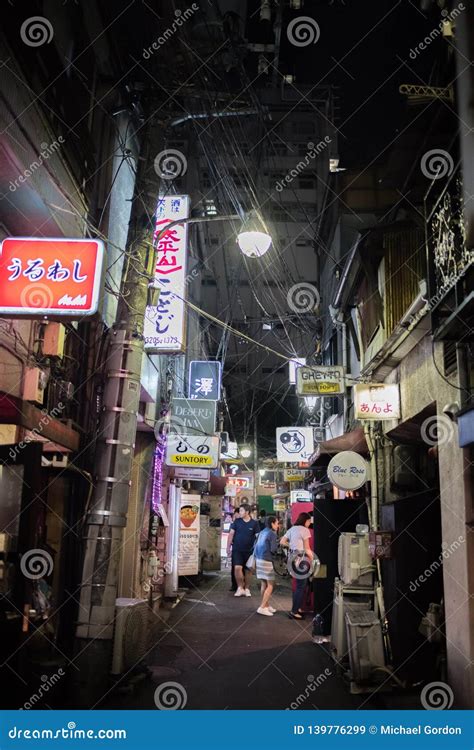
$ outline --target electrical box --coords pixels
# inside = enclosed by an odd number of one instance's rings
[[[369,532],[369,554],[372,559],[391,559],[392,555],[391,551],[392,537],[392,533],[384,531],[377,531],[373,532]]]
[[[44,338],[42,344],[42,353],[47,356],[61,357],[64,355],[65,335],[66,330],[64,325],[60,323],[55,323],[54,322],[46,324],[44,331]]]
[[[42,369],[35,367],[37,368],[26,368],[24,375],[23,394],[23,400],[32,401],[39,404],[44,404],[44,390],[46,386],[48,378],[47,374]]]

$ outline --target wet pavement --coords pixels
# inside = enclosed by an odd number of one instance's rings
[[[251,598],[235,598],[229,590],[230,579],[228,570],[207,575],[199,586],[190,588],[180,602],[171,608],[163,607],[156,616],[154,643],[147,656],[148,676],[131,689],[128,677],[121,679],[116,690],[107,696],[101,708],[156,709],[156,705],[171,707],[175,701],[184,709],[340,709],[413,708],[418,706],[404,697],[397,701],[391,693],[352,695],[346,681],[331,658],[327,644],[317,645],[312,642],[312,624],[310,615],[302,622],[288,619],[291,597],[290,580],[279,580],[273,602],[278,611],[273,617],[260,616],[256,611],[259,603],[258,584],[253,580]]]

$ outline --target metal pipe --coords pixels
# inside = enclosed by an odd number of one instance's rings
[[[238,116],[244,116],[257,115],[261,113],[261,110],[254,108],[247,109],[230,111],[219,111],[207,113],[201,113],[189,114],[175,119],[170,122],[170,127],[174,127],[190,120],[196,120],[212,118],[220,118]],[[264,110],[269,109],[265,107]]]

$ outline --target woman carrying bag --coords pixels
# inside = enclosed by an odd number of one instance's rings
[[[254,551],[254,555],[256,563],[256,576],[261,582],[261,587],[262,601],[256,613],[266,616],[272,616],[277,610],[270,605],[270,600],[274,589],[275,573],[273,563],[273,556],[277,549],[278,543],[277,533],[279,522],[275,516],[270,516],[265,519],[265,526],[258,536]]]
[[[308,513],[302,512],[299,515],[294,524],[285,534],[280,540],[280,544],[284,546],[288,546],[290,554],[288,567],[290,574],[296,579],[296,587],[292,595],[292,609],[288,616],[292,619],[303,620],[303,615],[302,606],[307,579],[311,574],[314,554],[310,546],[311,533],[309,527],[312,521],[311,517]]]

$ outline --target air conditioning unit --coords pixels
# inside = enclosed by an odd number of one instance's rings
[[[353,584],[363,586],[372,584],[373,574],[373,565],[372,560],[369,554],[369,537],[368,533],[360,534],[349,532],[345,532],[339,537],[338,552],[338,567],[340,577],[344,584]]]
[[[385,667],[385,658],[381,625],[374,611],[349,611],[345,616],[346,624],[347,640],[351,677],[352,681],[356,683],[373,682],[381,681],[387,677],[383,671],[375,672],[375,667]]]
[[[348,658],[347,640],[346,629],[345,615],[349,613],[357,614],[361,611],[369,611],[371,606],[370,597],[358,595],[353,597],[343,594],[343,583],[336,578],[334,588],[334,597],[332,613],[331,636],[331,650],[333,658],[339,662],[344,661]]]
[[[147,653],[149,608],[147,603],[144,599],[116,598],[116,609],[112,666],[111,673],[115,675],[119,675],[131,669],[139,663]]]

